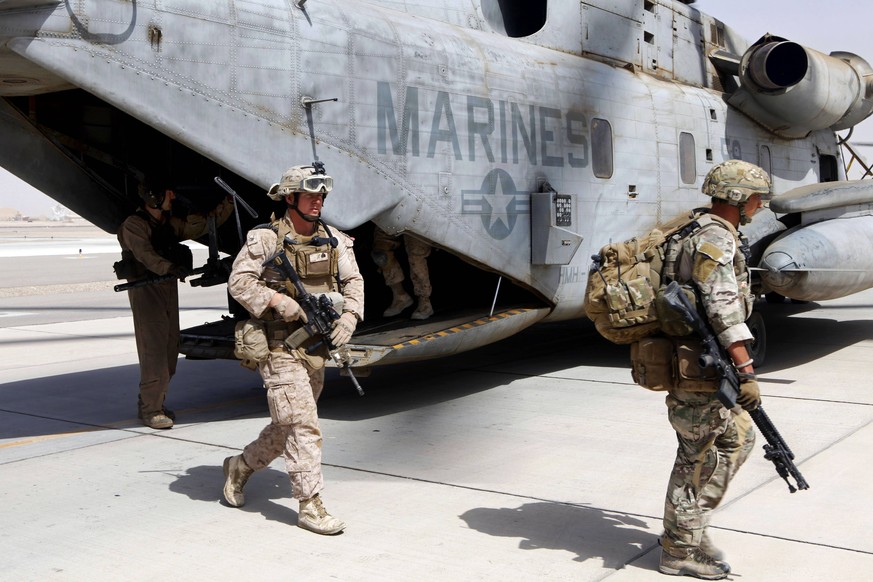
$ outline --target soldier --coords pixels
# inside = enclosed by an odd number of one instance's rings
[[[676,281],[697,287],[702,308],[718,340],[730,356],[740,378],[740,395],[736,400],[744,410],[728,410],[716,399],[716,380],[681,381],[667,394],[668,417],[677,435],[678,449],[666,496],[660,572],[672,575],[686,575],[706,579],[722,579],[731,569],[706,532],[709,513],[719,505],[730,482],[753,448],[755,436],[752,421],[747,411],[754,410],[760,404],[760,392],[746,342],[754,338],[745,322],[751,312],[753,301],[750,285],[750,276],[737,227],[748,222],[771,196],[770,179],[760,167],[738,160],[730,160],[713,167],[703,181],[702,192],[711,197],[711,209],[696,214],[703,226],[681,241],[676,260]],[[697,368],[696,358],[700,351],[685,352],[677,350],[678,368],[682,370]]]
[[[374,237],[372,256],[373,260],[380,269],[387,285],[392,291],[393,297],[391,305],[383,313],[383,317],[394,317],[413,304],[413,300],[403,287],[404,273],[394,254],[401,244],[399,236],[392,237],[376,226]],[[414,293],[417,299],[417,306],[410,318],[416,320],[424,320],[434,314],[430,299],[432,288],[430,282],[427,261],[432,246],[410,235],[403,235]]]
[[[323,203],[334,182],[318,161],[311,166],[291,167],[267,193],[275,201],[284,199],[288,206],[284,216],[268,225],[251,230],[234,263],[229,282],[229,292],[256,319],[264,322],[270,352],[257,364],[266,389],[271,421],[254,441],[245,447],[241,455],[228,457],[224,462],[225,483],[223,493],[227,504],[237,508],[244,504],[243,488],[253,472],[263,468],[282,454],[291,481],[293,497],[299,500],[298,526],[320,534],[331,535],[342,531],[346,524],[326,512],[319,494],[323,487],[321,463],[322,440],[316,405],[323,386],[326,351],[323,340],[320,352],[306,353],[306,344],[290,349],[284,340],[308,320],[296,300],[296,288],[287,284],[277,270],[263,263],[279,251],[285,252],[309,293],[342,293],[342,312],[330,336],[330,343],[338,347],[348,342],[363,315],[364,303],[363,279],[359,272],[350,237],[328,227],[320,218]]]
[[[184,220],[171,214],[175,192],[161,185],[143,183],[139,188],[141,207],[124,221],[118,229],[117,237],[122,249],[122,260],[115,265],[118,276],[129,281],[168,275],[175,277],[152,284],[128,289],[128,296],[132,311],[141,378],[139,386],[138,415],[144,425],[154,429],[169,429],[174,425],[175,414],[164,406],[170,380],[175,373],[179,348],[179,308],[177,280],[182,280],[192,272],[192,256],[189,248],[180,244],[181,240],[194,239],[204,235],[208,229],[208,218],[213,215],[219,224],[223,223],[233,211],[232,198],[227,198],[208,214],[189,214]]]

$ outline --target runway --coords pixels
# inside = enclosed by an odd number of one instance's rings
[[[127,297],[112,291],[113,236],[104,235],[90,248],[83,233],[46,254],[21,250],[24,241],[2,239],[0,295],[0,515],[0,579],[14,581],[155,580],[342,580],[637,581],[668,580],[657,571],[664,494],[676,447],[661,394],[647,391],[631,383],[627,348],[607,343],[585,321],[539,325],[500,343],[454,357],[420,363],[374,368],[371,376],[360,379],[367,396],[359,397],[349,381],[330,370],[319,408],[324,436],[325,504],[349,528],[337,537],[321,537],[296,527],[296,507],[281,460],[250,478],[243,509],[222,504],[222,459],[241,450],[269,420],[259,377],[233,362],[180,360],[167,403],[179,416],[172,431],[153,431],[136,421],[138,369]],[[873,568],[873,535],[865,517],[873,514],[869,458],[873,443],[873,290],[840,300],[804,305],[759,305],[768,328],[768,362],[759,371],[765,408],[793,450],[810,489],[792,494],[763,455],[761,439],[713,518],[711,532],[733,567],[730,579],[747,581],[867,581]],[[219,318],[226,310],[223,287],[205,289],[179,285],[182,327]]]

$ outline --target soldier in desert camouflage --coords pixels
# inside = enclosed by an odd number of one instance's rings
[[[363,316],[364,304],[363,281],[354,256],[352,239],[320,220],[322,206],[333,185],[333,179],[324,173],[323,165],[317,162],[310,166],[296,166],[286,171],[279,182],[267,193],[272,200],[285,200],[288,206],[285,215],[269,224],[252,229],[234,263],[228,284],[230,293],[253,317],[264,325],[269,354],[257,364],[266,388],[271,420],[256,440],[246,446],[241,454],[224,460],[225,481],[224,498],[229,505],[236,507],[244,505],[243,488],[250,475],[282,455],[290,478],[293,497],[299,501],[298,526],[320,534],[331,535],[343,531],[345,524],[327,512],[320,497],[323,486],[322,467],[322,439],[316,404],[323,387],[327,347],[322,339],[321,349],[306,351],[309,342],[293,349],[284,341],[306,322],[306,315],[295,299],[296,291],[267,260],[279,251],[284,252],[299,275],[308,294],[326,293],[331,297],[342,296],[333,303],[342,313],[329,337],[334,348],[347,344]]]

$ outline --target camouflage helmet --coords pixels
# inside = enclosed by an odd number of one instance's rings
[[[276,201],[282,200],[285,196],[298,192],[322,193],[325,197],[332,190],[333,182],[332,177],[325,175],[323,164],[315,161],[312,165],[291,167],[283,173],[279,183],[273,184],[267,193],[268,197]]]
[[[768,200],[772,197],[771,184],[770,178],[764,170],[751,163],[739,160],[728,160],[713,167],[705,177],[701,190],[704,194],[716,199],[722,200],[734,206],[739,206],[743,204],[754,194],[759,194],[764,201]]]

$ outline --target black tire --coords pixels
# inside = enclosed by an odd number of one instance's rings
[[[776,292],[769,292],[765,294],[765,299],[767,303],[774,304],[780,304],[785,303],[786,297]]]
[[[750,355],[754,360],[754,366],[757,368],[763,365],[766,360],[767,340],[767,334],[763,316],[757,312],[753,312],[746,322],[754,338],[747,345]]]

